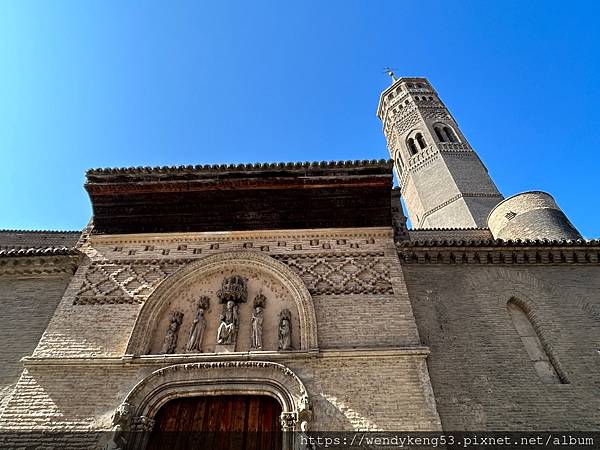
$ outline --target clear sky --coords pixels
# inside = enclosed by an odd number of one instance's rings
[[[381,68],[395,67],[399,76],[426,76],[434,85],[505,196],[534,188],[551,192],[579,230],[588,238],[600,236],[600,202],[597,197],[600,160],[600,26],[600,2],[528,1],[282,1],[39,1],[0,1],[0,227],[22,229],[81,229],[92,214],[83,184],[87,168],[212,163],[363,159],[388,158],[380,123],[375,114],[379,93],[390,84]]]

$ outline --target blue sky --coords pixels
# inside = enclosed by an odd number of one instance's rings
[[[585,237],[600,237],[597,171],[600,164],[600,84],[597,77],[600,66],[600,2],[382,1],[80,1],[7,1],[0,2],[0,227],[23,229],[82,229],[91,215],[89,200],[82,186],[86,168],[233,162],[368,159],[388,157],[380,123],[375,115],[379,93],[390,83],[381,68],[394,66],[399,76],[424,76],[430,79],[505,196],[531,189],[549,190]]]

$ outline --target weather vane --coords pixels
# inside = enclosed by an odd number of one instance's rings
[[[389,76],[391,77],[393,83],[394,82],[398,80],[392,68],[387,67],[385,68],[383,73],[385,73]]]

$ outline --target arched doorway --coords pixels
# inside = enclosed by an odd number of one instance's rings
[[[209,423],[205,429],[204,417],[208,406],[208,417],[219,417],[214,411],[225,411],[229,408],[241,414],[242,409],[248,418],[261,416],[260,410],[265,412],[260,430],[275,429],[281,436],[276,446],[244,447],[221,447],[228,449],[249,448],[274,448],[288,450],[294,448],[294,434],[289,432],[305,430],[312,419],[312,413],[306,387],[294,372],[281,364],[265,361],[222,361],[216,362],[177,364],[157,370],[142,380],[131,390],[115,413],[113,420],[114,440],[119,440],[122,433],[134,432],[127,437],[126,450],[147,450],[150,438],[159,421],[165,424],[158,426],[159,430],[171,427],[196,430],[193,425],[174,425],[178,422],[184,424],[195,420],[199,422],[202,414],[202,430],[217,426]],[[251,413],[251,408],[257,408],[252,399],[258,399],[259,411],[258,415]],[[171,446],[166,448],[219,448],[210,445],[202,447]],[[227,406],[229,401],[239,401],[238,407]],[[249,424],[248,431],[260,425]],[[198,398],[207,403],[200,406]],[[198,419],[190,418],[192,410],[194,415]],[[238,426],[242,422],[232,419]],[[231,429],[227,426],[224,431]]]
[[[280,420],[282,409],[278,401],[274,397],[255,395],[220,395],[180,398],[172,400],[162,406],[155,417],[155,424],[148,443],[147,450],[198,450],[202,449],[227,450],[249,450],[274,449],[282,447],[282,436]]]

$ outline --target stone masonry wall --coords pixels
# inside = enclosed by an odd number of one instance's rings
[[[443,428],[447,430],[576,430],[597,429],[600,419],[600,357],[598,353],[598,338],[600,334],[600,266],[565,266],[541,265],[531,266],[415,264],[403,268],[422,342],[431,348],[428,365]],[[508,314],[506,303],[513,297],[527,305],[535,319],[534,327],[568,378],[569,384],[544,384],[538,377]]]

